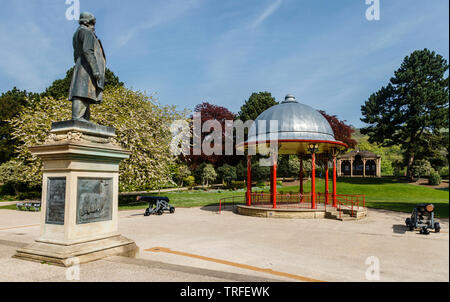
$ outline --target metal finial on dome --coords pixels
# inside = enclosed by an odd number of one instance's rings
[[[285,100],[281,103],[297,103],[297,102],[294,95],[290,94],[286,95]]]

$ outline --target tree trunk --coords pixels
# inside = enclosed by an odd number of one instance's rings
[[[407,174],[410,180],[413,180],[412,170],[412,166],[414,162],[414,154],[413,154],[411,155],[410,156],[408,161],[407,170]]]
[[[19,197],[20,192],[19,185],[15,184],[12,185],[12,186],[15,193],[16,198],[18,195]]]

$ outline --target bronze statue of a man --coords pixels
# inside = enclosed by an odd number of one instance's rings
[[[95,33],[95,26],[96,20],[93,14],[86,12],[80,13],[79,23],[80,25],[73,37],[73,42],[75,66],[69,92],[69,101],[72,101],[72,119],[90,121],[90,104],[100,104],[103,99],[103,92],[105,81],[105,76],[106,60],[103,48],[101,42],[97,37]]]

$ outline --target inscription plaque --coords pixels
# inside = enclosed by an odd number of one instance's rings
[[[85,178],[79,177],[77,184],[77,224],[83,224],[95,222],[111,220],[112,218],[113,182],[113,178]]]
[[[46,212],[46,223],[51,224],[64,225],[65,204],[66,182],[66,177],[60,177],[58,178],[48,178],[47,183],[47,189]]]

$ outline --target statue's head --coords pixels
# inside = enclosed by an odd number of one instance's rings
[[[92,13],[86,12],[82,12],[80,15],[79,20],[79,24],[80,24],[84,25],[89,26],[89,25],[94,26],[96,22],[96,18],[95,17]]]

